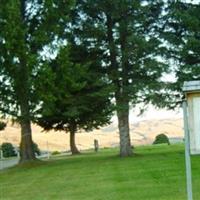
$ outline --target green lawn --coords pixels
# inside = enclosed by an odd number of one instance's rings
[[[119,158],[117,155],[119,149],[108,149],[102,150],[98,153],[89,152],[82,155],[73,157],[71,156],[57,158],[53,160],[28,166],[20,166],[5,170],[0,172],[0,199],[3,200],[130,200],[186,200],[185,181],[184,147],[181,145],[162,145],[160,146],[151,146],[135,148],[136,156],[128,158]],[[194,199],[200,199],[200,157],[196,156],[192,158],[193,178]]]

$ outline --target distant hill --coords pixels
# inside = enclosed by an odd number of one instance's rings
[[[150,144],[154,141],[155,136],[161,133],[165,133],[168,137],[173,138],[183,138],[183,126],[182,119],[178,119],[146,120],[134,124],[130,124],[131,141],[133,145],[141,145]],[[110,125],[99,130],[95,130],[91,132],[83,133],[85,132],[77,133],[76,142],[79,149],[84,149],[93,148],[93,142],[95,138],[99,141],[100,147],[110,147],[119,145],[119,140],[118,129],[117,124],[113,124]],[[51,131],[47,133],[43,132],[41,128],[35,125],[32,125],[33,139],[39,146],[41,149],[55,151],[55,150],[62,151],[69,150],[69,135],[64,132],[57,132]],[[0,143],[5,142],[10,142],[18,146],[20,141],[20,129],[18,125],[9,123],[4,131],[0,131]]]

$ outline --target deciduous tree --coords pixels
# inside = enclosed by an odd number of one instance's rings
[[[0,109],[1,113],[7,116],[11,116],[20,123],[21,127],[21,162],[23,162],[35,159],[32,142],[31,122],[34,118],[35,111],[39,103],[36,93],[34,83],[36,81],[38,72],[43,66],[44,54],[49,55],[49,50],[53,48],[55,41],[59,41],[65,31],[65,26],[68,19],[68,12],[72,5],[72,1],[58,0],[60,1],[50,0],[20,0],[16,1],[10,0],[0,0],[0,79]]]

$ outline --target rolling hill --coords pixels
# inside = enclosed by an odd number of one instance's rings
[[[134,124],[130,124],[131,141],[133,145],[141,145],[150,144],[154,141],[155,136],[161,133],[165,133],[170,138],[183,138],[183,125],[181,117],[176,119],[148,120],[138,122]],[[113,147],[119,145],[119,138],[117,124],[114,123],[106,127],[104,127],[99,130],[93,130],[95,131],[84,133],[86,132],[77,133],[76,141],[77,145],[80,150],[86,149],[93,148],[93,142],[95,138],[99,141],[100,147]],[[43,150],[48,150],[53,151],[57,150],[60,151],[64,151],[69,150],[69,134],[62,132],[57,132],[51,131],[47,133],[42,131],[42,129],[36,125],[32,125],[33,139],[39,146]],[[10,142],[18,146],[20,141],[20,129],[18,125],[9,123],[8,124],[5,130],[0,132],[0,143],[5,142]]]

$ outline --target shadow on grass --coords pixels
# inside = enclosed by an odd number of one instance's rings
[[[38,160],[32,161],[25,163],[19,164],[9,168],[3,170],[1,171],[16,170],[25,170],[46,166],[50,167],[63,166],[63,165],[70,166],[83,163],[90,165],[91,165],[96,162],[100,164],[104,163],[124,161],[125,160],[129,160],[134,162],[138,160],[154,159],[165,158],[169,157],[173,154],[177,156],[182,155],[180,156],[184,156],[184,149],[183,145],[179,145],[174,147],[174,145],[165,146],[158,145],[160,146],[153,146],[139,147],[134,149],[134,153],[132,156],[128,157],[120,157],[119,154],[119,150],[118,148],[108,149],[102,149],[98,152],[97,153],[91,150],[92,151],[85,151],[78,155],[62,155],[50,158],[50,160]]]

